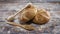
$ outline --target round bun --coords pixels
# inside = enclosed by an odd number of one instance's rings
[[[50,17],[50,13],[44,9],[39,9],[41,10],[37,10],[37,13],[33,20],[34,23],[42,25],[43,24],[47,23],[49,21]]]
[[[19,15],[19,19],[20,21],[25,23],[26,22],[27,22],[32,19],[33,19],[36,14],[37,10],[32,4],[28,4],[21,12]]]

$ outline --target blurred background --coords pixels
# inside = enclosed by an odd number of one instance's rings
[[[60,0],[0,0],[0,34],[60,34]],[[44,8],[45,9],[51,13],[51,18],[49,22],[47,24],[43,25],[36,25],[34,24],[36,28],[40,29],[36,31],[27,31],[21,28],[16,28],[7,24],[6,23],[5,18],[6,18],[11,15],[15,13],[26,5],[27,3],[31,3],[37,7],[38,8]],[[19,29],[19,31],[15,31],[18,29]]]

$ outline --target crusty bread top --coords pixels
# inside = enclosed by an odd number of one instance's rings
[[[48,22],[50,18],[50,13],[44,9],[40,9],[36,11],[38,12],[37,13],[33,20],[34,23],[39,24],[44,24]]]
[[[37,10],[33,4],[28,4],[22,11],[20,14],[19,19],[22,21],[26,22],[32,19],[36,14]]]

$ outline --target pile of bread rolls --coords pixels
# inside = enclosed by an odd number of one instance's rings
[[[41,25],[47,23],[48,23],[48,22],[50,19],[50,13],[44,9],[40,8],[40,9],[35,7],[33,4],[29,3],[28,3],[24,8],[20,10],[16,13],[15,14],[10,16],[6,19],[8,22],[8,24],[11,24],[17,26],[23,27],[25,29],[29,30],[33,30],[34,28],[35,27],[31,28],[32,26],[29,25],[29,26],[25,24],[28,23],[30,21],[32,21],[32,23]],[[18,19],[20,23],[24,23],[25,25],[25,26],[20,24],[20,25],[12,22],[15,18],[18,14]]]

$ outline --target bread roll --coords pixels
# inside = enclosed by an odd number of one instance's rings
[[[39,9],[41,10],[37,10],[37,13],[33,20],[34,23],[42,25],[43,24],[47,23],[49,21],[50,17],[50,13],[44,9]]]
[[[28,4],[21,12],[19,15],[19,20],[24,23],[27,22],[33,18],[34,18],[35,14],[36,16],[37,9],[35,8],[36,7],[31,4]]]

